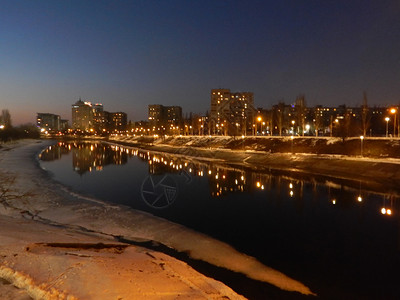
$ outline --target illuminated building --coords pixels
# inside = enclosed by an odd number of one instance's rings
[[[155,104],[153,105],[149,105],[148,108],[148,117],[150,126],[158,126],[158,124],[161,124],[164,120],[164,107],[163,105],[159,105]]]
[[[72,128],[75,130],[88,131],[93,130],[94,120],[94,110],[91,103],[89,102],[84,102],[80,99],[76,103],[72,105]]]
[[[102,132],[103,130],[107,130],[107,126],[108,120],[107,115],[109,114],[103,110],[103,105],[99,103],[97,103],[92,105],[93,113],[93,128],[95,132]]]
[[[37,127],[42,131],[53,132],[60,131],[61,129],[61,119],[59,115],[57,115],[49,113],[37,113]]]
[[[127,127],[127,114],[123,112],[115,112],[111,113],[103,110],[103,105],[99,103],[93,104],[90,102],[83,102],[80,98],[72,107],[72,128],[75,130],[80,130],[85,132],[98,133],[102,133],[106,131],[125,131]]]
[[[254,97],[252,92],[243,92],[233,93],[228,89],[211,89],[211,99],[210,120],[211,126],[210,128],[213,134],[221,134],[225,135],[229,134],[233,135],[246,134],[249,130],[251,133],[256,111],[254,107]]]
[[[163,127],[168,128],[171,126],[179,126],[182,122],[182,108],[179,106],[165,106],[157,104],[148,106],[148,118],[150,127],[153,127],[158,129]]]
[[[125,131],[127,128],[127,114],[123,112],[116,112],[112,113],[108,113],[108,129],[111,131]]]
[[[177,125],[182,121],[182,108],[179,106],[167,106],[165,107],[164,108],[165,112],[164,112],[166,119],[166,121],[168,124]]]

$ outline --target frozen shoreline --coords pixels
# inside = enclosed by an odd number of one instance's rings
[[[0,276],[3,280],[0,286],[0,299],[29,299],[27,292],[33,299],[133,299],[147,298],[154,299],[174,298],[179,295],[188,298],[199,299],[228,297],[232,299],[242,299],[242,297],[223,284],[197,272],[184,263],[162,253],[136,246],[126,245],[120,251],[113,237],[107,234],[96,233],[93,227],[93,232],[85,232],[77,223],[86,215],[85,210],[91,208],[91,212],[102,210],[105,214],[108,208],[89,204],[79,205],[71,199],[65,200],[58,190],[50,190],[55,187],[42,181],[46,177],[40,174],[41,170],[31,162],[31,156],[46,145],[42,141],[39,145],[34,141],[22,141],[17,144],[5,146],[0,152],[2,179],[6,174],[16,178],[10,193],[24,196],[8,201],[8,205],[0,205]],[[109,247],[88,248],[87,244],[96,245],[100,243]],[[4,285],[4,280],[11,282],[20,289],[14,289],[8,285]],[[111,232],[119,230],[117,228],[109,228]],[[70,248],[66,247],[65,243],[70,243]]]
[[[22,141],[13,146],[7,145],[11,150],[0,149],[0,171],[16,178],[13,186],[15,195],[24,195],[13,200],[11,205],[0,205],[0,221],[2,225],[0,247],[0,277],[12,281],[19,277],[15,272],[22,272],[25,289],[34,286],[48,293],[88,299],[114,299],[117,294],[123,299],[148,297],[156,299],[174,298],[178,295],[196,299],[207,297],[213,299],[228,297],[233,300],[243,298],[226,286],[195,271],[186,264],[164,254],[140,247],[130,245],[120,253],[109,253],[115,250],[116,236],[124,239],[157,241],[180,252],[187,252],[192,257],[236,272],[240,272],[251,278],[269,283],[285,290],[308,294],[312,292],[301,283],[288,277],[280,272],[263,265],[254,259],[238,252],[228,245],[181,226],[145,213],[99,202],[93,202],[68,194],[63,187],[49,179],[47,174],[31,161],[34,154],[52,142]],[[138,273],[136,266],[124,275],[119,272],[130,261],[136,259],[144,265]],[[113,245],[109,248],[93,249],[82,248],[83,243]],[[71,249],[62,244],[50,247],[43,243],[71,243],[75,245]],[[105,280],[97,281],[89,274],[97,274]],[[29,244],[34,251],[25,251]],[[27,231],[19,232],[17,228],[25,228]],[[117,270],[113,273],[106,271],[111,268]],[[137,275],[132,283],[132,272]]]

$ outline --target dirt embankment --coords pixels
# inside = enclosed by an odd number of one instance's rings
[[[400,139],[393,139],[353,138],[344,140],[337,138],[294,137],[293,139],[289,137],[235,137],[174,137],[164,138],[142,137],[112,137],[110,141],[154,151],[158,151],[196,157],[211,160],[219,160],[229,164],[244,165],[259,170],[273,168],[304,172],[348,179],[356,179],[383,186],[397,188],[400,178]]]

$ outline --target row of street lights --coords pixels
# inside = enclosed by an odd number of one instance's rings
[[[397,137],[400,137],[400,118],[398,122],[397,119],[397,109],[395,108],[391,108],[389,112],[394,115],[393,132],[393,137],[397,136],[396,135],[396,124],[398,124]],[[388,124],[390,120],[390,118],[389,117],[385,117],[386,125],[386,138],[388,138]],[[260,116],[256,118],[258,119],[257,120],[260,124],[260,132],[262,132],[262,125],[265,125],[265,122],[261,122],[262,118]],[[332,137],[333,127],[333,120],[331,116],[331,118],[330,133]],[[294,134],[294,129],[295,121],[293,120],[291,121],[292,127],[292,134]],[[306,126],[306,131],[310,130],[310,126],[308,123]],[[335,123],[339,123],[339,119],[334,119]],[[256,130],[257,132],[257,126],[256,128],[255,132]]]

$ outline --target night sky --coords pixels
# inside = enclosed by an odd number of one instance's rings
[[[147,104],[181,105],[185,113],[191,111],[204,114],[209,109],[211,88],[229,88],[233,91],[254,91],[255,106],[269,108],[283,98],[286,103],[292,103],[298,94],[304,94],[308,105],[361,105],[365,90],[370,105],[400,104],[400,0],[364,0],[222,1],[217,0],[155,1],[56,1],[4,1],[0,0],[0,109],[9,108],[14,125],[34,121],[38,111],[58,114],[67,119],[71,120],[71,105],[79,99],[103,103],[106,111],[127,111],[128,118],[135,121],[147,118]]]

